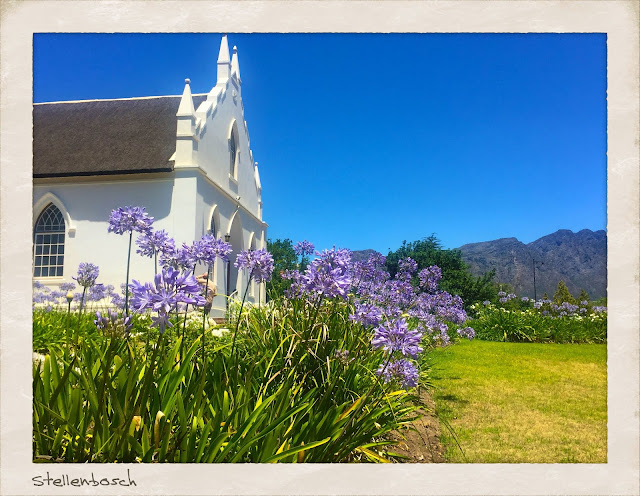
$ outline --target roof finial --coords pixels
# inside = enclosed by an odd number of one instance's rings
[[[228,78],[230,73],[230,63],[228,43],[226,34],[224,34],[221,41],[218,59],[217,62],[217,77],[218,81],[223,80]]]
[[[195,111],[192,96],[189,84],[190,84],[190,79],[186,78],[185,81],[185,86],[181,100],[178,109],[177,116],[195,116]]]
[[[233,76],[234,72],[239,83],[241,83],[240,71],[239,66],[237,50],[237,46],[233,46],[233,55],[231,61],[231,73]]]

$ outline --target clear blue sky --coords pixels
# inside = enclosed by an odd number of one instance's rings
[[[526,243],[561,229],[606,229],[606,35],[598,34],[228,34],[229,44],[238,46],[244,106],[254,157],[259,163],[263,190],[264,212],[270,238],[308,239],[319,248],[335,246],[357,249],[373,248],[386,254],[388,249],[435,234],[446,248],[504,237],[515,237]],[[34,102],[181,94],[187,76],[195,93],[208,92],[215,83],[220,34],[35,34],[34,39]]]

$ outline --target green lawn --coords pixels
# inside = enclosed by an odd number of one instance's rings
[[[447,461],[477,463],[607,463],[607,395],[606,344],[540,344],[492,342],[473,340],[433,351],[428,359],[432,366],[433,392],[437,413],[454,431],[465,455],[463,455],[445,426],[442,427],[442,440],[446,450]]]

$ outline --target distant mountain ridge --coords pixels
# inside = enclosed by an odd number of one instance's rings
[[[577,297],[581,289],[585,289],[593,300],[606,296],[607,276],[607,236],[604,230],[592,231],[587,228],[575,233],[570,230],[561,229],[554,233],[542,237],[526,245],[515,238],[505,238],[483,242],[466,244],[460,247],[463,259],[469,265],[473,275],[481,275],[492,269],[496,270],[495,282],[511,284],[519,296],[534,297],[533,270],[533,260],[536,260],[536,291],[539,299],[545,292],[552,297],[557,287],[558,281],[563,280],[572,294]]]
[[[575,233],[570,230],[563,229],[542,237],[530,243],[526,244],[513,237],[475,243],[466,244],[457,249],[462,252],[462,258],[470,267],[471,273],[477,276],[483,275],[492,269],[496,270],[495,282],[510,284],[519,296],[534,297],[533,270],[533,260],[536,260],[536,292],[539,299],[546,292],[551,298],[555,292],[559,281],[563,280],[572,294],[577,297],[581,289],[585,289],[592,300],[606,296],[607,280],[607,235],[605,230],[592,231],[586,228]],[[365,260],[374,250],[353,251],[353,260]]]

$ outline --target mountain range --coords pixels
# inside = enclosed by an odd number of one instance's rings
[[[607,276],[607,236],[604,230],[592,231],[586,228],[575,233],[570,230],[562,229],[526,244],[515,238],[503,238],[491,241],[466,244],[459,248],[463,259],[470,267],[472,274],[481,275],[492,269],[496,270],[495,282],[511,284],[519,296],[534,297],[533,273],[535,260],[536,292],[538,299],[546,292],[551,298],[555,292],[559,281],[563,280],[572,294],[577,297],[581,289],[586,290],[592,300],[606,296]]]
[[[535,296],[540,299],[545,292],[552,298],[559,281],[563,279],[572,295],[577,297],[583,288],[593,300],[606,296],[607,280],[607,236],[604,230],[592,231],[586,228],[575,233],[570,230],[562,229],[526,244],[513,237],[475,243],[466,244],[457,249],[461,251],[463,260],[468,264],[473,275],[480,276],[492,269],[496,270],[495,282],[511,285],[519,296],[534,297],[534,284],[533,275],[535,259]],[[353,251],[353,259],[366,259],[374,250]]]

